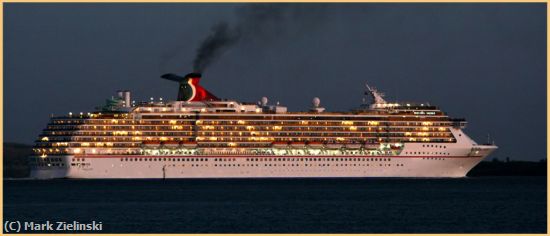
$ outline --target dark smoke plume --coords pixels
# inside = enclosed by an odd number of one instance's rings
[[[197,53],[193,63],[193,70],[198,73],[202,72],[207,67],[217,58],[228,48],[238,41],[240,35],[234,30],[229,29],[228,23],[221,23],[212,27],[212,34],[207,37],[201,44],[199,48],[197,49]]]
[[[210,35],[204,39],[197,50],[193,65],[194,72],[201,73],[231,47],[242,41],[249,41],[260,40],[264,43],[279,37],[291,26],[295,26],[312,27],[312,25],[317,24],[324,15],[325,5],[305,4],[250,4],[240,8],[236,11],[238,19],[234,27],[229,26],[229,24],[224,22],[218,24],[213,27]]]

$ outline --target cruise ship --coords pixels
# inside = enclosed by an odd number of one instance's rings
[[[178,92],[176,101],[165,101],[161,99],[139,102],[132,101],[130,91],[120,91],[92,112],[69,113],[61,116],[53,116],[36,141],[29,160],[31,168],[31,178],[43,179],[60,178],[126,178],[130,179],[147,178],[155,179],[172,178],[285,178],[358,177],[463,177],[477,164],[497,148],[494,144],[478,144],[463,132],[467,122],[463,119],[453,119],[437,107],[426,103],[391,103],[384,100],[384,94],[366,84],[364,102],[349,112],[328,112],[321,105],[320,98],[313,98],[311,108],[302,112],[291,112],[278,103],[271,105],[265,96],[256,103],[248,103],[219,98],[200,85],[201,74],[192,73],[185,76],[166,74],[162,78],[178,83]]]

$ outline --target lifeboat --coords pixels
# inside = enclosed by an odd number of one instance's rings
[[[357,149],[361,148],[362,145],[359,143],[349,143],[344,146],[348,149]]]
[[[142,144],[143,147],[150,148],[156,148],[160,146],[160,142],[158,141],[143,141]]]
[[[308,147],[313,148],[322,148],[324,146],[322,142],[309,142],[307,143]]]
[[[324,146],[326,146],[326,148],[333,149],[338,149],[342,147],[343,145],[339,143],[328,143]]]
[[[272,147],[277,148],[286,148],[288,146],[288,142],[273,142],[272,145]]]
[[[180,143],[177,141],[165,141],[161,143],[164,147],[169,148],[176,148],[180,146]]]
[[[296,148],[304,148],[306,144],[304,143],[306,142],[291,142],[290,145],[291,147]]]
[[[380,144],[375,143],[371,143],[369,144],[365,144],[365,149],[370,150],[375,150],[379,148],[380,146]]]
[[[188,148],[195,148],[197,146],[197,142],[195,141],[182,141],[181,144],[183,147]]]

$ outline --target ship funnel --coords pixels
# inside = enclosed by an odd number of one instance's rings
[[[215,96],[211,93],[198,84],[201,78],[201,73],[190,73],[183,77],[171,73],[169,74],[165,74],[160,77],[162,78],[180,83],[178,91],[177,101],[204,101],[221,100]]]

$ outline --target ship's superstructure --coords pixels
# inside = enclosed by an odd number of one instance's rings
[[[193,73],[184,77],[168,74],[161,77],[180,83],[176,101],[153,101],[137,103],[131,101],[129,91],[119,91],[116,97],[107,100],[106,105],[94,112],[53,117],[36,142],[34,155],[30,157],[32,178],[220,178],[273,177],[462,177],[482,159],[497,148],[493,144],[479,145],[468,137],[462,130],[467,123],[462,119],[452,119],[436,107],[428,104],[388,103],[376,89],[366,86],[366,98],[363,105],[351,112],[326,112],[318,98],[314,98],[309,112],[288,112],[287,108],[278,104],[270,105],[264,96],[258,104],[219,99],[199,85],[200,74]]]

